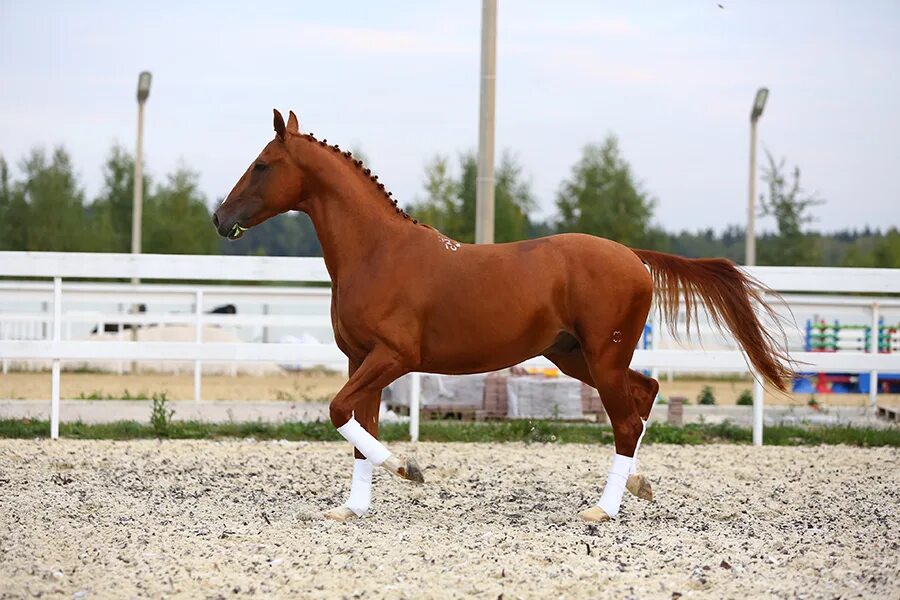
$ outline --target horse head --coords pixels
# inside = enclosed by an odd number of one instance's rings
[[[240,238],[246,230],[274,216],[297,208],[301,201],[303,188],[303,172],[288,150],[288,141],[291,135],[299,135],[299,124],[295,115],[291,110],[287,124],[278,110],[274,110],[274,122],[275,138],[267,144],[241,177],[226,198],[213,214],[213,222],[221,236],[234,240]]]

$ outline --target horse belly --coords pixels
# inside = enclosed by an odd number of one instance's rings
[[[526,303],[505,295],[503,299],[474,298],[475,302],[448,304],[431,311],[424,325],[421,349],[422,371],[453,374],[476,373],[506,368],[538,355],[551,345],[563,326],[552,306],[531,296]]]

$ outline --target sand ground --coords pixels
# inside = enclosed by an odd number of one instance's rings
[[[203,376],[202,395],[204,400],[211,401],[247,400],[251,401],[328,402],[346,381],[344,375],[314,371],[309,373],[287,373],[264,376],[242,375],[238,376],[218,375]],[[146,374],[122,375],[99,373],[64,372],[61,377],[61,394],[64,399],[120,397],[125,395],[150,397],[154,393],[165,392],[170,400],[193,400],[193,375]],[[704,385],[712,388],[717,405],[734,405],[743,390],[752,391],[752,381],[704,380],[677,380],[670,382],[661,377],[661,390],[664,396],[684,396],[694,405]],[[44,400],[50,398],[51,390],[50,374],[46,372],[11,372],[5,375],[0,374],[0,399],[21,400]],[[859,394],[816,395],[817,401],[826,406],[867,406],[868,396]],[[810,394],[782,394],[768,390],[765,401],[767,406],[780,405],[806,406]],[[879,394],[879,403],[887,405],[900,405],[900,395]]]
[[[642,453],[642,471],[651,478],[657,499],[651,504],[628,497],[617,522],[589,525],[579,522],[576,513],[597,498],[612,451],[611,447],[567,445],[398,444],[393,449],[417,455],[429,482],[419,487],[376,472],[374,509],[366,518],[348,523],[325,522],[320,514],[346,497],[351,459],[346,445],[334,443],[143,441],[136,442],[0,440],[0,597],[103,598],[107,597],[440,598],[900,598],[897,556],[900,543],[900,450],[837,447],[647,446]]]

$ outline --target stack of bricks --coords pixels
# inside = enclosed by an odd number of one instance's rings
[[[674,396],[669,398],[667,420],[668,424],[676,426],[682,426],[683,422],[683,409],[685,398],[678,396]]]
[[[608,420],[601,400],[599,394],[596,389],[586,384],[582,384],[581,393],[582,413],[585,415],[596,414],[596,421],[600,423],[604,423]]]
[[[507,376],[495,372],[489,374],[485,377],[484,398],[484,406],[483,417],[488,419],[505,418],[508,413],[508,405]]]

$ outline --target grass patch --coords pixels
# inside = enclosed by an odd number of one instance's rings
[[[613,444],[613,435],[609,426],[596,424],[522,420],[481,423],[439,422],[422,422],[420,429],[420,440],[434,442],[505,442]],[[329,422],[289,423],[246,422],[208,423],[194,421],[169,421],[164,435],[169,439],[198,439],[253,438],[262,440],[321,441],[338,441],[343,440]],[[841,444],[863,447],[900,447],[900,428],[874,429],[842,426],[838,427],[816,427],[772,426],[765,429],[765,444],[770,445],[802,445]],[[752,430],[727,422],[720,424],[692,424],[676,427],[660,423],[649,428],[643,442],[688,445],[715,443],[751,444]],[[61,423],[60,436],[72,439],[102,439],[111,440],[150,439],[159,437],[159,431],[149,424],[124,421],[103,424]],[[32,420],[0,419],[0,438],[48,438],[50,430],[49,421]],[[408,441],[408,425],[394,423],[381,426],[379,438],[386,442]]]
[[[102,391],[96,390],[89,393],[81,392],[77,398],[81,400],[147,400],[152,398],[145,392],[139,392],[136,394],[131,394],[127,388],[121,394],[117,395],[108,393],[104,394]]]

